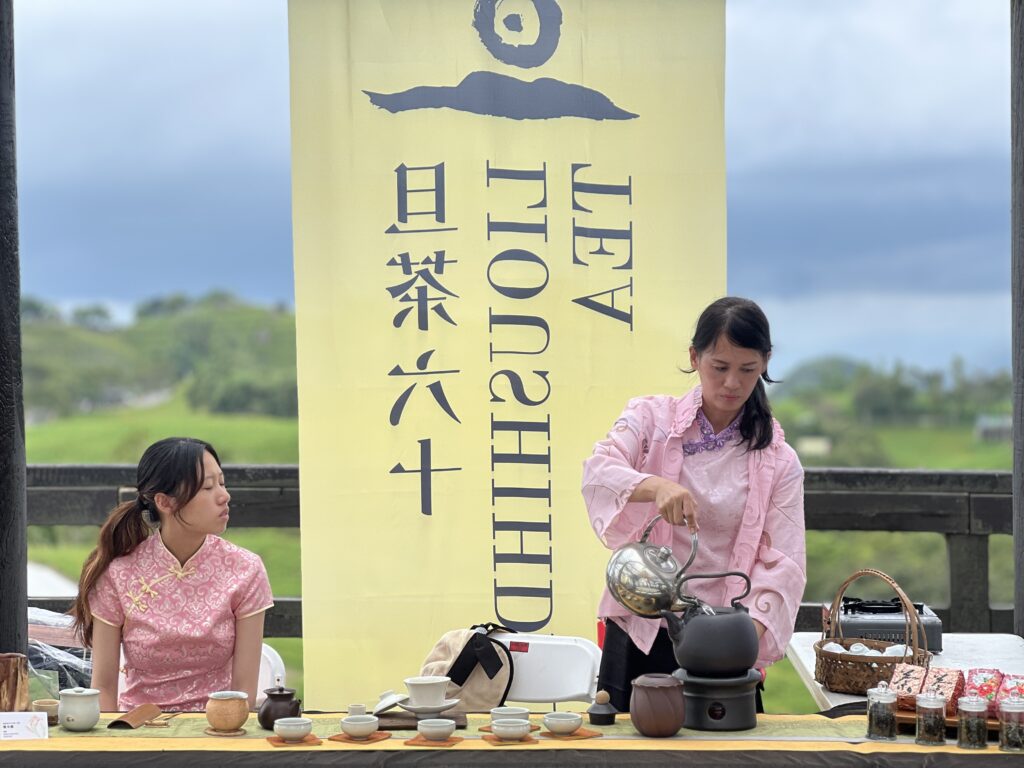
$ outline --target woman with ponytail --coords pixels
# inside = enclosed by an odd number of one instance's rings
[[[229,497],[217,453],[209,443],[189,438],[168,438],[151,445],[142,456],[137,469],[137,497],[116,507],[101,528],[98,545],[85,561],[72,611],[81,640],[93,650],[93,687],[99,689],[102,711],[128,711],[143,703],[157,704],[162,710],[202,711],[210,692],[229,689],[247,692],[251,706],[255,703],[265,611],[273,605],[272,592],[260,557],[221,538],[229,520]],[[119,691],[122,649],[125,687]]]
[[[691,549],[688,531],[700,531],[700,546],[689,573],[740,571],[750,575],[753,590],[743,601],[755,623],[760,643],[758,665],[762,670],[782,657],[792,633],[806,580],[802,466],[772,414],[765,390],[772,347],[767,317],[753,301],[728,296],[712,303],[700,314],[689,351],[690,373],[697,372],[700,384],[681,397],[653,396],[633,399],[584,465],[583,494],[593,528],[605,546],[613,550],[638,540],[647,523],[658,514],[672,525],[655,525],[648,540],[655,545],[670,546],[679,562],[685,562]],[[609,691],[616,709],[628,711],[632,679],[649,672],[672,672],[677,666],[665,624],[635,616],[617,603],[606,590],[597,611],[606,628],[598,687]],[[725,606],[747,586],[741,579],[691,580],[686,588],[710,605]]]

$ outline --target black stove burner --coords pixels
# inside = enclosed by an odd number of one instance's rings
[[[762,679],[759,670],[749,669],[745,675],[729,678],[697,677],[682,669],[678,669],[672,674],[683,683],[685,714],[684,728],[711,731],[731,731],[748,730],[756,727],[756,686]]]

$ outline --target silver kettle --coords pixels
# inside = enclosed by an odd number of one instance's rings
[[[681,612],[689,608],[703,608],[702,602],[695,597],[682,591],[686,569],[691,565],[697,553],[698,539],[696,533],[690,533],[692,543],[690,555],[682,566],[674,556],[670,547],[650,544],[646,541],[654,525],[663,518],[659,515],[650,521],[645,528],[639,542],[627,544],[614,552],[606,568],[606,582],[610,593],[617,602],[636,615],[647,618],[661,618],[661,611]]]

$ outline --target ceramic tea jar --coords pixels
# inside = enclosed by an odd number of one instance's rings
[[[266,698],[258,710],[257,717],[260,726],[266,730],[273,730],[275,721],[282,718],[292,718],[301,716],[301,700],[294,698],[295,690],[279,686],[264,690]]]
[[[76,687],[59,691],[58,721],[63,728],[70,731],[88,731],[95,727],[99,720],[100,714],[99,689]]]
[[[212,729],[221,732],[231,732],[239,730],[248,719],[249,711],[248,695],[244,692],[238,691],[218,691],[210,694],[206,706],[206,717]]]
[[[682,683],[671,675],[654,673],[641,676],[634,680],[630,703],[630,719],[635,728],[644,736],[661,738],[674,736],[683,725],[685,712]]]

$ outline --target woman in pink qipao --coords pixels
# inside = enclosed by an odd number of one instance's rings
[[[593,529],[609,549],[639,540],[643,528],[657,514],[672,525],[654,525],[649,542],[671,546],[680,563],[687,561],[691,539],[683,526],[700,533],[698,553],[689,573],[740,571],[750,576],[753,591],[744,600],[759,635],[759,669],[781,659],[792,633],[806,580],[802,466],[771,413],[765,390],[771,346],[768,320],[755,302],[728,296],[709,305],[699,317],[689,354],[692,367],[701,383],[682,397],[654,396],[633,399],[584,465],[582,489]],[[671,672],[677,667],[664,623],[632,615],[605,591],[598,610],[606,629],[599,683],[620,711],[628,710],[632,679],[649,672]],[[725,606],[745,589],[744,581],[735,578],[690,581],[687,588],[710,605]]]
[[[137,497],[116,507],[101,529],[98,546],[86,560],[72,612],[83,642],[93,650],[93,687],[99,689],[102,711],[128,711],[143,703],[155,704],[165,711],[202,711],[211,692],[221,690],[245,691],[254,706],[261,653],[264,613],[274,602],[265,569],[260,557],[221,538],[229,521],[229,500],[218,456],[210,444],[190,438],[165,438],[146,449],[137,470]],[[118,691],[122,649],[125,689]]]

